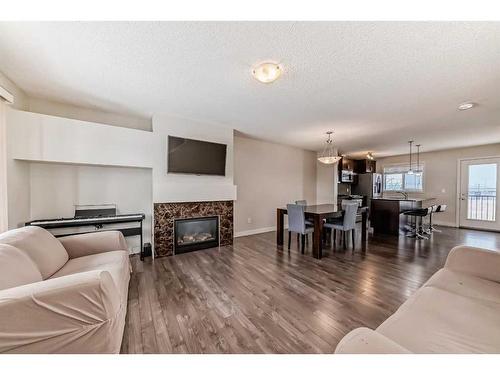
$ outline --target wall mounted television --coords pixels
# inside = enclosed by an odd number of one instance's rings
[[[196,140],[171,136],[168,136],[168,173],[196,174],[197,175],[210,175],[225,176],[226,153],[227,145],[223,144]]]

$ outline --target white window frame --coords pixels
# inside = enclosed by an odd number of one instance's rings
[[[422,189],[410,189],[405,187],[406,183],[406,176],[409,169],[408,164],[395,164],[387,165],[383,167],[383,190],[389,192],[396,192],[400,191],[414,193],[424,193],[425,187],[425,167],[424,163],[420,163],[420,167],[422,175]],[[394,190],[388,190],[386,187],[386,176],[392,174],[398,174],[402,175],[402,189]],[[392,168],[395,172],[386,172],[386,170],[391,170]]]

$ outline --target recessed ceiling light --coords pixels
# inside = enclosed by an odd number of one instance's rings
[[[476,106],[476,104],[471,102],[467,102],[460,104],[458,107],[458,109],[462,111],[470,109]]]
[[[271,83],[275,81],[275,80],[279,78],[282,72],[282,67],[278,64],[269,62],[265,62],[260,64],[252,69],[252,73],[255,79],[256,79],[260,82],[265,83]]]

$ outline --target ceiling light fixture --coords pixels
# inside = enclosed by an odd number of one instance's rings
[[[422,169],[420,165],[419,156],[421,144],[418,144],[416,145],[417,149],[417,159],[416,172],[417,176],[420,176],[422,171]]]
[[[333,147],[333,142],[331,138],[331,134],[333,134],[333,131],[329,131],[325,133],[329,136],[328,137],[325,147],[320,157],[317,158],[321,163],[326,164],[333,164],[337,162],[341,159],[341,156],[338,156]]]
[[[374,160],[374,156],[373,155],[371,152],[368,152],[366,156],[366,158],[370,160]]]
[[[278,79],[282,72],[282,67],[278,64],[269,62],[265,62],[260,64],[252,69],[252,73],[255,79],[263,83],[271,83]]]
[[[460,104],[458,107],[459,110],[462,111],[470,109],[476,106],[476,104],[472,102],[467,102]]]
[[[409,158],[409,171],[407,172],[410,176],[411,175],[414,173],[412,169],[412,145],[414,141],[412,140],[410,141],[408,141],[410,149]]]

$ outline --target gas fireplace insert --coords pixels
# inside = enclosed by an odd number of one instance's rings
[[[181,219],[174,219],[174,254],[179,254],[197,250],[205,249],[219,246],[219,216],[213,216],[209,217],[201,217]]]

